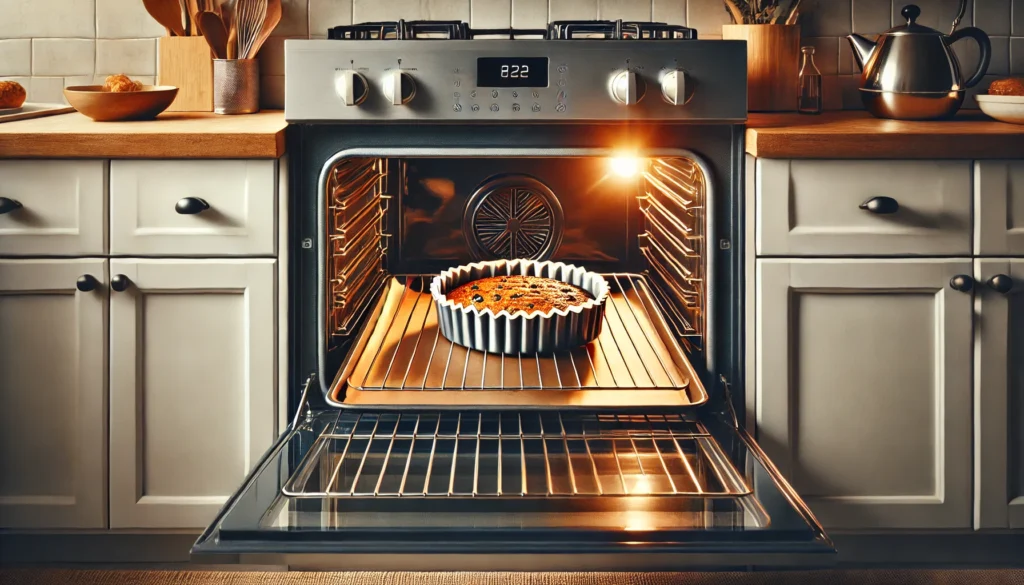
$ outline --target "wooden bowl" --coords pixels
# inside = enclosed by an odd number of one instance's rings
[[[104,91],[101,85],[75,86],[65,88],[64,93],[70,105],[83,114],[97,121],[139,120],[152,119],[165,110],[175,98],[179,88],[171,86],[143,86],[143,90],[132,92],[116,92]]]

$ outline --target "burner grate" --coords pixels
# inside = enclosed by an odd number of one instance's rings
[[[655,22],[634,22],[618,20],[610,21],[556,21],[549,24],[548,29],[548,38],[552,40],[606,39],[625,40],[695,40],[697,36],[697,30],[687,27]]]
[[[328,39],[335,40],[429,40],[433,39],[454,40],[462,40],[470,38],[468,25],[460,21],[400,21],[374,22],[337,26],[328,30]]]
[[[283,490],[286,496],[318,498],[327,497],[533,497],[676,496],[726,497],[748,494],[750,489],[703,426],[676,415],[614,415],[503,412],[499,413],[466,412],[462,413],[343,413],[334,428],[320,436]]]

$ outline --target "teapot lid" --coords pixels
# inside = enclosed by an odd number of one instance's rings
[[[928,35],[945,36],[942,32],[916,23],[917,18],[921,15],[921,9],[916,5],[911,4],[903,7],[900,14],[907,20],[907,24],[895,27],[883,34],[890,35]]]

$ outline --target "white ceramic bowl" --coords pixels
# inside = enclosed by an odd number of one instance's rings
[[[1024,124],[1024,96],[1004,96],[998,95],[978,94],[976,99],[982,112],[995,119],[1004,122],[1016,124]]]

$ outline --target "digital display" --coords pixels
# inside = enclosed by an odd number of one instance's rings
[[[517,58],[495,57],[478,58],[477,75],[477,87],[546,87],[548,83],[548,57],[525,57]]]

